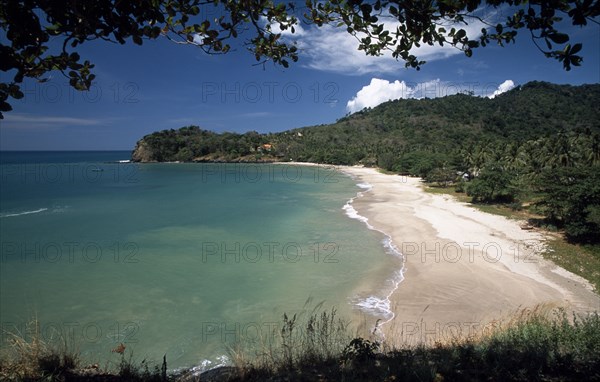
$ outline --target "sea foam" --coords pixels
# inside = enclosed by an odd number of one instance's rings
[[[369,296],[365,298],[359,298],[354,301],[354,305],[360,309],[370,314],[384,317],[374,330],[377,331],[379,327],[390,322],[395,318],[395,314],[392,309],[391,304],[391,297],[404,279],[404,274],[405,268],[404,264],[400,269],[395,272],[393,277],[386,281],[391,284],[387,294],[383,297],[377,296]],[[391,236],[387,233],[374,227],[368,222],[368,218],[359,214],[357,210],[352,206],[355,199],[363,196],[364,192],[368,192],[372,189],[372,185],[368,183],[358,183],[357,186],[365,191],[361,192],[357,192],[357,195],[349,200],[343,207],[343,209],[348,217],[358,220],[366,224],[369,229],[380,232],[385,236],[382,243],[386,253],[404,260],[403,255],[393,242]]]
[[[4,213],[0,213],[0,218],[13,217],[21,216],[25,215],[34,214],[40,213],[48,210],[48,208],[39,208],[41,209],[27,211],[19,212]]]
[[[210,370],[215,369],[226,366],[231,365],[232,363],[229,358],[225,355],[220,356],[216,357],[216,361],[212,361],[207,359],[203,360],[199,365],[189,368],[183,368],[176,371],[185,370],[189,370],[193,376],[198,377],[203,373]]]

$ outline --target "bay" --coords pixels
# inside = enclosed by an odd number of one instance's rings
[[[340,315],[354,322],[377,319],[357,308],[356,302],[369,296],[382,296],[399,266],[399,259],[385,251],[382,234],[366,229],[365,223],[348,217],[342,207],[361,190],[354,181],[334,168],[265,164],[187,164],[177,163],[143,164],[125,163],[130,152],[1,152],[0,157],[0,240],[1,244],[0,309],[4,347],[9,332],[27,333],[29,321],[37,317],[44,340],[68,339],[89,362],[118,363],[120,355],[110,351],[122,342],[135,359],[159,363],[166,353],[170,369],[202,365],[209,368],[223,361],[233,343],[252,341],[279,329],[283,313],[301,312],[306,302],[337,308]]]

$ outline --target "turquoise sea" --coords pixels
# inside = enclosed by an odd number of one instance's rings
[[[135,359],[159,362],[166,353],[169,369],[197,366],[210,367],[226,361],[227,347],[238,341],[252,340],[278,327],[284,312],[291,313],[301,310],[308,298],[327,307],[337,307],[339,314],[355,322],[366,319],[370,324],[387,315],[380,305],[397,278],[402,261],[385,244],[384,234],[371,230],[354,214],[349,203],[362,189],[356,181],[332,168],[309,167],[274,164],[127,164],[131,152],[0,152],[0,315],[3,347],[12,331],[31,336],[30,322],[37,318],[42,337],[47,340],[67,339],[89,362],[117,363],[120,356],[110,351],[122,342]]]

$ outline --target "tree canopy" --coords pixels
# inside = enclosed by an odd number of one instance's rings
[[[554,1],[476,0],[449,0],[435,1],[409,0],[345,1],[333,0],[328,2],[314,2],[311,7],[310,19],[318,25],[325,23],[335,23],[339,26],[346,26],[348,32],[359,40],[359,48],[369,55],[379,55],[386,50],[391,51],[393,57],[403,60],[406,66],[418,68],[425,63],[412,53],[412,49],[424,44],[441,46],[448,44],[462,50],[469,58],[473,53],[473,49],[495,42],[502,46],[515,41],[519,29],[527,29],[539,50],[547,57],[555,58],[561,62],[566,70],[570,70],[572,65],[579,66],[583,58],[577,55],[583,47],[580,43],[568,44],[570,38],[568,34],[557,29],[560,22],[566,18],[571,25],[585,26],[589,22],[599,23],[595,19],[600,13],[600,2],[592,0],[579,1],[563,0]],[[470,35],[464,27],[477,20],[483,27],[479,36]],[[501,8],[510,14],[503,20],[495,15]],[[554,49],[558,45],[563,49]]]
[[[333,124],[308,127],[270,134],[251,132],[244,134],[207,132],[196,127],[168,130],[147,135],[138,142],[132,158],[137,161],[286,161],[290,160],[333,164],[377,166],[389,171],[423,177],[428,181],[443,185],[454,183],[479,203],[506,203],[518,207],[526,200],[533,212],[547,217],[547,224],[564,229],[569,239],[582,242],[600,240],[600,192],[598,180],[600,168],[600,85],[557,85],[541,82],[531,82],[491,99],[458,94],[436,99],[404,99],[388,102],[343,118]]]
[[[194,45],[211,54],[225,53],[232,49],[231,41],[239,37],[258,61],[271,61],[286,67],[298,60],[299,52],[294,41],[285,38],[284,33],[293,33],[300,21],[318,26],[329,25],[344,28],[357,39],[357,48],[374,57],[388,51],[407,66],[417,68],[426,63],[413,54],[414,49],[422,45],[451,45],[471,56],[474,49],[494,42],[502,45],[515,42],[518,30],[526,28],[543,55],[561,61],[566,71],[581,64],[581,43],[572,43],[564,28],[569,25],[584,26],[589,22],[598,23],[596,19],[600,13],[600,0],[563,0],[522,2],[513,0],[452,0],[435,1],[409,0],[376,1],[307,0],[305,4],[286,3],[269,0],[245,1],[219,0],[151,0],[129,1],[99,0],[89,1],[37,0],[13,0],[0,2],[0,26],[5,35],[0,44],[0,70],[9,73],[12,79],[0,81],[0,113],[12,110],[8,98],[23,98],[20,85],[27,76],[45,82],[47,72],[58,70],[68,78],[70,85],[79,90],[89,89],[94,79],[93,63],[80,57],[75,48],[89,40],[102,40],[124,44],[129,41],[141,45],[147,39],[166,38],[176,43]],[[484,27],[474,35],[465,26],[477,21]],[[51,38],[62,42],[60,49],[54,50],[49,47]],[[500,17],[497,10],[503,10],[509,17]]]

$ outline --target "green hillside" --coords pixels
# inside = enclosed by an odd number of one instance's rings
[[[260,134],[253,132],[242,134],[228,133],[218,134],[191,127],[176,130],[166,130],[148,135],[139,142],[133,158],[139,161],[184,161],[217,159],[225,161],[275,159],[341,164],[363,163],[423,176],[428,172],[428,168],[417,168],[413,162],[423,162],[422,157],[430,159],[439,167],[439,162],[449,161],[458,167],[467,149],[471,152],[509,144],[514,151],[528,141],[557,136],[561,134],[596,137],[600,130],[600,85],[569,86],[537,82],[531,82],[492,99],[470,96],[461,94],[432,99],[406,99],[387,102],[372,109],[366,109],[339,120],[335,124],[306,127],[275,134]],[[139,146],[148,146],[148,153],[140,156]],[[273,144],[272,150],[268,151],[261,148],[262,144]]]
[[[277,154],[283,157],[291,156],[294,160],[344,164],[376,164],[385,168],[425,176],[429,169],[416,167],[421,158],[427,158],[439,166],[439,162],[447,161],[459,165],[464,156],[463,150],[475,151],[508,144],[521,146],[526,141],[553,136],[561,132],[586,133],[600,133],[600,85],[571,86],[532,82],[492,99],[464,95],[460,94],[442,98],[417,100],[413,99],[391,101],[341,119],[335,124],[310,127],[276,135],[272,138],[278,145]]]
[[[458,191],[466,191],[475,203],[504,203],[518,209],[526,202],[531,212],[544,217],[537,223],[564,229],[569,239],[580,242],[595,242],[600,240],[600,106],[600,85],[557,85],[541,82],[531,82],[491,99],[461,94],[432,99],[406,99],[390,101],[371,109],[366,109],[343,118],[332,124],[300,128],[274,134],[244,133],[214,133],[192,126],[176,130],[166,130],[147,135],[138,142],[132,156],[133,161],[195,161],[202,162],[225,161],[244,162],[267,161],[299,161],[332,164],[377,166],[385,170],[418,176],[441,186],[455,185]]]

